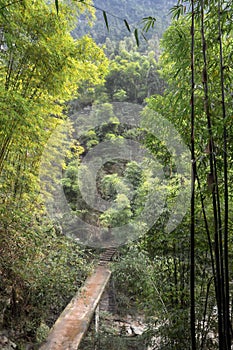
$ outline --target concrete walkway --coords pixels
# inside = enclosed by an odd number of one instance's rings
[[[62,313],[52,328],[45,342],[41,345],[40,350],[77,350],[78,347],[89,326],[96,308],[99,302],[111,275],[111,272],[107,265],[105,266],[97,266],[92,275],[88,277],[84,285],[67,306]]]

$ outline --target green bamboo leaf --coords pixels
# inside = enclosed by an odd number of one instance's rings
[[[144,40],[147,41],[148,41],[148,40],[143,33],[143,31],[141,34]]]
[[[147,31],[151,28],[155,28],[154,27],[156,20],[156,18],[154,17],[148,16],[150,17],[144,17],[142,20],[143,23],[145,23],[144,26],[142,30],[146,32],[149,32]]]
[[[139,46],[139,39],[138,34],[138,30],[137,27],[134,31],[135,41],[136,39],[137,46]]]
[[[104,11],[103,10],[103,15],[106,27],[109,32],[109,26],[106,12]]]
[[[55,5],[57,13],[58,15],[59,11],[59,5],[58,0],[55,0]]]
[[[180,16],[185,14],[186,10],[186,6],[182,5],[183,4],[179,4],[174,6],[170,9],[169,14],[173,17],[171,18],[176,19],[178,20]]]
[[[131,32],[130,26],[129,25],[126,19],[124,19],[124,22],[126,27],[129,32]]]

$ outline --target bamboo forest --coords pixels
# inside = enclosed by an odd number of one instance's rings
[[[0,350],[233,350],[233,37],[233,2],[226,0],[0,0]]]

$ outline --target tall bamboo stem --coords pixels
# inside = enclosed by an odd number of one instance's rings
[[[195,17],[194,0],[192,0],[192,13],[191,36],[191,150],[192,172],[192,180],[191,184],[192,188],[191,201],[191,216],[190,239],[190,318],[191,338],[192,350],[196,350],[196,336],[195,307],[195,187],[196,171],[195,148],[195,136],[194,132],[195,120],[195,103],[194,99],[195,79],[194,51],[195,49]]]

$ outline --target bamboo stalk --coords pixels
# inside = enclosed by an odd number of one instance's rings
[[[223,58],[222,32],[221,21],[222,6],[220,0],[218,0],[218,20],[219,42],[219,50],[220,78],[222,105],[222,114],[224,125],[223,136],[224,144],[223,148],[224,176],[224,275],[225,285],[224,283],[225,291],[225,319],[224,321],[226,338],[227,350],[231,350],[231,336],[230,331],[231,327],[230,322],[229,308],[230,304],[229,289],[229,269],[228,246],[228,236],[229,214],[229,204],[228,181],[228,160],[227,156],[228,146],[228,137],[226,125],[226,115],[225,92],[224,65]]]
[[[196,171],[195,148],[195,133],[194,135],[195,127],[195,103],[194,99],[195,79],[195,64],[194,60],[195,56],[194,52],[195,50],[195,13],[194,0],[191,1],[192,9],[191,37],[191,153],[192,171],[191,192],[192,190],[191,199],[191,215],[190,238],[190,322],[191,338],[192,350],[196,350],[196,334],[195,305],[195,189]]]
[[[217,186],[217,180],[215,150],[212,127],[212,122],[210,109],[209,92],[208,75],[207,54],[207,50],[205,34],[204,13],[204,2],[205,1],[201,0],[200,4],[201,6],[201,33],[202,43],[203,65],[203,74],[202,74],[204,93],[204,106],[205,114],[207,119],[207,123],[209,136],[209,149],[210,147],[209,157],[210,175],[213,181],[212,198],[213,212],[214,218],[215,240],[215,253],[216,275],[216,295],[218,310],[218,321],[219,343],[219,349],[225,350],[225,347],[222,315],[223,311],[222,279],[221,268],[221,252],[219,238],[221,234],[221,229],[219,225],[221,221],[220,217],[219,204],[219,198]]]

